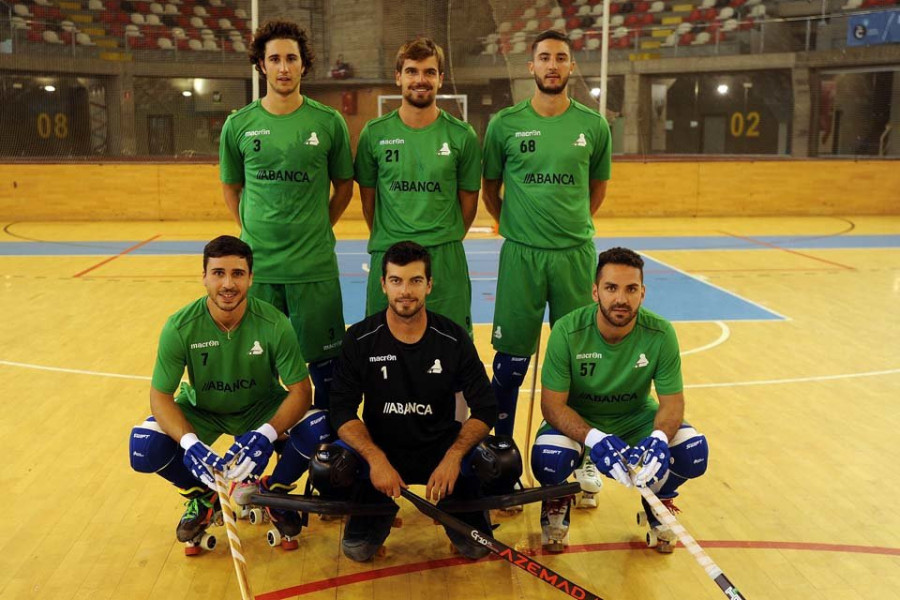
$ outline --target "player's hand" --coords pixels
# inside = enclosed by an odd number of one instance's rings
[[[195,433],[188,433],[181,438],[180,444],[185,450],[183,461],[194,477],[199,480],[212,490],[216,490],[214,470],[224,471],[226,464],[222,457],[218,456],[209,446],[199,440]]]
[[[655,430],[651,435],[645,438],[629,450],[626,456],[628,464],[634,471],[632,479],[637,486],[642,487],[653,484],[664,476],[668,470],[670,459],[670,451],[668,445],[668,438],[665,433],[660,430]]]
[[[629,448],[622,439],[614,435],[604,434],[598,430],[591,430],[597,432],[601,437],[593,445],[590,452],[591,461],[595,464],[598,470],[606,476],[615,480],[627,487],[632,487],[633,483],[629,475],[624,461],[624,457]]]
[[[460,472],[460,461],[454,457],[446,455],[432,473],[427,483],[425,497],[436,502],[446,497],[453,492],[455,484]]]
[[[370,464],[370,479],[373,486],[379,491],[392,498],[396,498],[400,496],[400,490],[408,487],[397,472],[386,458]]]
[[[224,462],[231,465],[226,472],[226,477],[236,481],[242,481],[250,476],[257,477],[261,476],[273,452],[273,442],[277,437],[277,433],[273,427],[267,423],[257,429],[238,436],[233,444],[225,454]]]

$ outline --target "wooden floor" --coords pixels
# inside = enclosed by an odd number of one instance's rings
[[[900,246],[793,250],[760,242],[758,250],[648,250],[652,257],[788,317],[788,321],[676,323],[683,351],[688,419],[710,439],[711,457],[708,475],[683,487],[680,520],[749,599],[854,600],[900,598],[900,325]],[[61,243],[59,256],[0,256],[0,435],[0,488],[6,497],[0,528],[0,598],[202,600],[240,597],[223,533],[218,550],[187,559],[173,533],[182,509],[179,496],[159,478],[130,471],[127,448],[129,428],[148,414],[148,388],[160,326],[168,315],[202,293],[200,257],[122,255],[100,265],[109,257],[73,254],[94,240],[202,240],[234,230],[233,223],[10,223],[0,237],[0,244],[39,240]],[[313,520],[295,553],[267,547],[263,528],[239,524],[254,590],[259,598],[402,600],[439,596],[444,600],[562,598],[561,593],[508,563],[484,560],[472,565],[453,556],[440,529],[404,502],[401,511],[404,523],[388,540],[388,555],[370,564],[355,564],[339,554],[341,523]],[[638,494],[609,482],[601,493],[599,509],[573,512],[569,553],[536,558],[607,600],[711,599],[724,597],[684,548],[667,557],[642,547],[643,530],[634,523]],[[605,220],[597,222],[599,236],[716,236],[757,239],[769,235],[841,237],[900,233],[900,218],[850,218]],[[529,505],[522,516],[500,519],[496,537],[520,548],[539,546],[538,506]],[[520,401],[517,438],[525,446],[529,383]],[[479,325],[475,333],[482,359],[490,363],[489,325]],[[362,235],[359,221],[339,225],[343,238]]]

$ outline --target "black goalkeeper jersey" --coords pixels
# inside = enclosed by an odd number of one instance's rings
[[[467,332],[454,322],[440,315],[427,311],[427,328],[422,338],[414,344],[402,343],[391,334],[383,310],[350,327],[345,335],[330,394],[330,417],[335,430],[356,417],[359,405],[363,401],[363,420],[373,440],[385,453],[406,483],[424,483],[457,436],[462,424],[456,418],[455,392],[462,391],[472,417],[482,420],[490,429],[497,419],[498,409],[485,369]]]

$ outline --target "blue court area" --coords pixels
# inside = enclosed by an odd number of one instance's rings
[[[648,290],[645,306],[672,321],[718,321],[780,320],[784,317],[742,297],[645,256],[645,278]],[[595,238],[597,250],[619,245],[645,252],[668,250],[760,250],[774,247],[795,250],[873,248],[900,248],[900,235],[860,235],[856,236],[763,236],[753,239],[722,236]],[[176,241],[154,240],[142,245],[140,241],[104,242],[17,242],[0,244],[0,256],[93,256],[104,257],[122,254],[151,256],[200,255],[205,241]],[[499,253],[502,241],[498,239],[465,241],[473,288],[473,322],[490,324],[492,320]],[[363,318],[368,262],[364,240],[338,241],[337,249],[343,294],[345,318],[349,324]]]

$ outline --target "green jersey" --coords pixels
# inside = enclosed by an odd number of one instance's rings
[[[491,180],[503,180],[505,189],[501,212],[500,233],[504,238],[533,247],[551,249],[574,247],[592,239],[595,230],[590,211],[590,180],[606,180],[610,179],[611,139],[608,123],[601,115],[573,100],[563,114],[553,117],[542,117],[535,112],[529,99],[500,111],[489,123],[484,142],[484,178]]]
[[[396,110],[386,115],[368,122],[360,134],[355,165],[356,179],[361,187],[376,188],[374,224],[367,251],[385,251],[395,242],[412,239],[426,247],[462,240],[465,232],[457,190],[476,191],[480,189],[481,151],[476,134],[471,126],[441,110],[438,118],[425,128],[417,129],[405,126]]]
[[[353,169],[348,132],[344,119],[333,109],[305,97],[302,106],[288,115],[274,115],[266,111],[258,100],[229,116],[222,129],[220,145],[220,179],[225,184],[244,184],[239,209],[242,229],[241,237],[254,251],[254,278],[261,283],[304,283],[321,281],[338,277],[337,259],[334,251],[335,241],[328,210],[331,179],[353,179]]]
[[[568,405],[592,426],[604,432],[617,435],[631,445],[650,433],[658,405],[650,395],[651,381],[655,383],[657,394],[666,395],[683,391],[678,341],[671,323],[648,310],[640,307],[634,329],[619,343],[612,345],[606,342],[597,328],[598,305],[593,304],[575,310],[559,320],[551,331],[542,372],[542,386],[551,390],[568,393]]]
[[[244,412],[257,403],[281,402],[288,393],[279,382],[279,375],[286,386],[297,383],[309,376],[297,339],[286,316],[271,305],[252,297],[247,299],[246,311],[238,327],[229,333],[223,332],[215,323],[207,307],[207,298],[203,297],[182,308],[168,319],[161,333],[156,363],[151,384],[156,390],[168,394],[175,393],[186,367],[193,392],[189,391],[187,400],[198,408],[209,412],[227,415]]]

